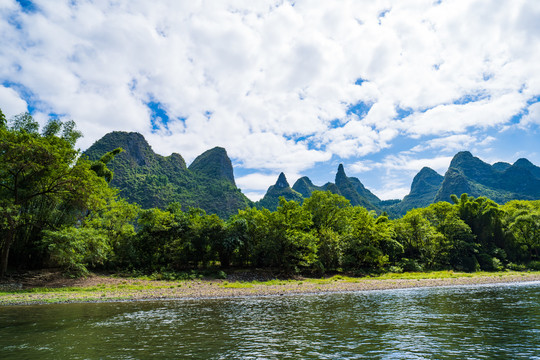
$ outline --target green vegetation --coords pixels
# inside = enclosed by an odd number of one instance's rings
[[[254,204],[242,194],[235,184],[232,165],[224,148],[217,147],[205,152],[195,159],[188,169],[181,155],[175,154],[165,157],[155,154],[142,135],[137,133],[113,132],[106,135],[89,148],[85,153],[99,167],[106,165],[115,175],[111,182],[112,186],[120,190],[120,195],[131,203],[135,203],[146,209],[156,207],[164,209],[172,202],[179,202],[185,212],[191,207],[200,208],[210,214],[216,214],[222,218],[227,218],[241,210],[254,205],[260,209],[264,208],[276,212],[280,197],[301,203],[315,191],[328,191],[345,197],[354,206],[361,206],[378,214],[387,213],[390,218],[402,217],[411,209],[423,208],[440,201],[450,201],[450,195],[466,193],[475,197],[487,197],[500,204],[513,200],[531,200],[540,199],[540,168],[525,159],[519,159],[514,164],[500,163],[490,165],[466,152],[457,153],[444,177],[429,168],[423,168],[413,179],[410,193],[402,200],[390,200],[382,201],[364,186],[358,178],[346,176],[343,165],[339,165],[334,182],[319,186],[314,185],[308,177],[301,177],[291,189],[283,173],[260,201]],[[119,148],[124,149],[123,153],[106,156]]]
[[[531,200],[540,199],[540,169],[525,159],[519,159],[512,165],[508,164],[504,165],[498,164],[490,165],[475,157],[469,152],[461,152],[455,155],[446,174],[434,201],[449,201],[452,194],[458,194],[467,193],[475,197],[486,196],[500,205],[512,200]]]
[[[0,276],[4,276],[10,259],[18,266],[44,266],[49,252],[43,242],[43,235],[48,231],[65,231],[74,233],[80,230],[71,227],[85,220],[87,214],[102,208],[109,202],[114,201],[114,193],[108,186],[105,180],[92,171],[90,162],[78,158],[79,153],[73,148],[76,140],[81,134],[75,130],[75,124],[71,121],[63,123],[57,120],[51,120],[39,134],[39,124],[27,113],[13,117],[9,122],[2,120],[0,128],[0,253]],[[94,263],[101,262],[100,254],[96,251],[89,255]],[[78,263],[88,261],[85,258],[73,260]],[[85,242],[81,247],[89,246]]]
[[[184,210],[194,207],[202,208],[207,212],[225,218],[248,206],[253,204],[237,187],[234,182],[232,164],[226,153],[225,149],[217,147],[207,151],[195,159],[188,169],[184,160],[178,153],[165,157],[155,154],[142,135],[137,133],[113,132],[106,135],[83,153],[90,159],[97,161],[105,154],[119,148],[125,150],[106,162],[107,167],[115,174],[110,186],[120,190],[120,195],[131,203],[135,203],[146,209],[156,207],[164,209],[172,202],[181,203]]]
[[[442,183],[444,178],[436,172],[428,167],[424,167],[414,178],[411,187],[410,193],[402,199],[403,200],[387,207],[383,206],[388,212],[397,216],[402,216],[406,214],[406,212],[412,209],[426,207],[433,203],[436,196]]]
[[[35,268],[58,265],[73,275],[85,275],[90,269],[157,274],[163,278],[174,279],[177,273],[229,267],[270,269],[278,274],[304,274],[317,276],[328,273],[372,274],[450,270],[472,272],[476,271],[523,270],[540,268],[540,201],[516,200],[500,205],[486,197],[450,196],[453,203],[441,202],[410,210],[397,220],[354,203],[340,194],[355,190],[366,201],[374,199],[356,178],[347,178],[341,165],[335,180],[339,193],[315,190],[304,180],[311,197],[288,199],[280,196],[275,210],[240,205],[243,200],[228,208],[230,194],[241,194],[234,184],[230,162],[220,147],[202,154],[188,169],[179,154],[165,158],[154,154],[139,134],[111,133],[87,151],[93,162],[73,148],[78,134],[73,122],[50,121],[40,134],[38,125],[28,113],[0,123],[0,200],[1,270],[4,275],[9,264],[15,268]],[[142,192],[163,206],[143,209],[122,199],[113,188],[115,181],[125,188],[119,195]],[[489,179],[493,167],[477,164],[476,178]],[[291,190],[283,174],[274,186],[274,190]],[[207,212],[193,204],[205,204],[214,211]],[[434,185],[440,179],[428,171],[427,178],[432,177]],[[157,179],[168,168],[170,178]],[[521,161],[518,170],[533,166]],[[461,164],[471,158],[462,153]],[[498,166],[508,173],[514,167]],[[149,188],[159,189],[159,196]],[[185,203],[171,201],[184,198]]]

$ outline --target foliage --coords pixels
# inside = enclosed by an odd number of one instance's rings
[[[0,209],[4,219],[0,224],[0,233],[2,237],[0,263],[0,276],[5,274],[12,249],[11,258],[21,265],[30,261],[40,264],[45,260],[46,256],[40,246],[41,233],[45,230],[55,230],[67,225],[75,224],[88,210],[97,208],[114,193],[106,186],[104,181],[91,172],[89,162],[77,158],[80,153],[72,147],[79,134],[71,124],[53,122],[45,127],[43,134],[38,134],[39,126],[29,113],[18,115],[10,120],[10,126],[0,129]],[[60,137],[57,135],[64,129]]]
[[[44,230],[43,242],[47,247],[51,255],[53,261],[74,275],[86,275],[88,272],[87,265],[94,266],[98,264],[103,264],[112,250],[108,238],[104,232],[90,227],[83,227],[79,228],[73,227],[68,227],[56,231]]]
[[[191,271],[214,271],[218,266],[225,268],[230,266],[271,269],[286,273],[305,272],[315,274],[336,271],[371,273],[452,269],[462,271],[524,269],[537,267],[540,262],[540,201],[515,200],[501,206],[486,197],[452,196],[453,203],[441,202],[410,210],[398,219],[390,220],[386,213],[378,214],[361,206],[352,206],[350,200],[338,194],[349,191],[363,192],[360,182],[347,177],[340,166],[334,191],[319,191],[305,178],[302,184],[311,197],[290,199],[280,196],[276,210],[244,206],[234,214],[230,211],[244,201],[236,187],[224,149],[216,148],[205,153],[188,170],[179,154],[164,158],[153,153],[140,135],[131,135],[134,142],[126,141],[125,133],[107,138],[107,146],[96,146],[91,153],[92,162],[81,156],[73,146],[80,135],[72,122],[49,121],[42,131],[29,114],[21,114],[8,122],[0,121],[0,222],[2,273],[6,271],[8,259],[17,267],[60,265],[70,273],[80,275],[97,268],[117,269],[152,274],[157,278],[174,278]],[[131,191],[144,195],[149,202],[155,201],[163,206],[143,209],[118,196],[108,183],[114,186],[115,181]],[[283,174],[274,187],[276,194],[292,192]],[[488,179],[490,168],[483,166],[475,173],[477,178]],[[426,178],[419,183],[441,180],[426,169]],[[521,161],[522,168],[534,166]]]
[[[155,153],[146,141],[143,136],[137,133],[113,132],[106,135],[84,152],[93,162],[98,172],[99,162],[104,162],[114,175],[110,183],[113,187],[120,190],[120,195],[130,202],[139,204],[143,208],[148,209],[154,207],[164,209],[172,202],[181,203],[183,211],[187,211],[191,207],[200,208],[211,214],[216,214],[223,219],[235,214],[238,210],[251,206],[252,202],[235,186],[232,174],[232,166],[224,148],[215,148],[206,152],[200,156],[187,168],[183,158],[177,154],[164,157]],[[107,155],[119,148],[123,148],[123,152],[115,154],[114,159],[108,159]]]

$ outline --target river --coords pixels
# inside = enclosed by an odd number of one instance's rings
[[[392,290],[312,295],[303,295],[223,299],[72,304],[0,307],[0,359],[306,359],[540,359],[540,282],[527,283]]]

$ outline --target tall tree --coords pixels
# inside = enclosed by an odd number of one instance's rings
[[[9,254],[13,244],[19,239],[34,237],[43,230],[56,228],[70,220],[73,224],[77,217],[83,216],[83,211],[99,205],[103,194],[109,190],[105,181],[92,172],[88,161],[78,160],[79,152],[74,149],[74,140],[78,133],[70,126],[61,138],[50,132],[39,134],[39,126],[29,113],[25,113],[14,117],[10,122],[11,126],[0,128],[0,212],[3,219],[0,223],[1,244],[0,257],[0,276],[4,276],[7,269]]]
[[[5,128],[7,126],[7,122],[6,118],[1,109],[0,110],[0,129]]]

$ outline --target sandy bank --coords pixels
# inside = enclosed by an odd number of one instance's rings
[[[259,296],[357,291],[464,285],[540,281],[540,272],[528,273],[456,274],[444,272],[445,273],[409,274],[402,274],[384,278],[351,278],[337,277],[322,279],[309,279],[256,281],[248,282],[220,280],[158,281],[97,276],[76,280],[66,284],[51,283],[59,287],[52,287],[47,282],[38,287],[26,286],[19,290],[0,292],[0,305],[10,305],[56,303],[161,299],[186,299],[227,298],[251,296]]]

